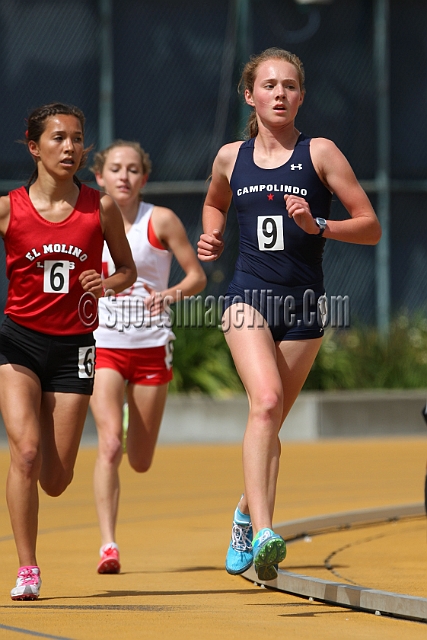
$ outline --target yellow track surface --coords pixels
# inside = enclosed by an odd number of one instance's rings
[[[427,624],[339,608],[259,587],[240,577],[231,577],[223,570],[233,511],[242,487],[240,445],[159,446],[152,469],[142,477],[130,470],[125,457],[121,470],[122,490],[118,538],[122,562],[122,574],[109,576],[95,573],[100,543],[92,490],[92,475],[96,450],[81,448],[73,482],[61,498],[50,498],[41,493],[38,552],[43,582],[41,597],[37,602],[12,602],[8,594],[16,578],[17,560],[3,489],[0,501],[0,639],[60,638],[78,640],[106,639],[131,640],[146,638],[222,640],[272,638],[329,640],[427,638]],[[283,443],[275,522],[353,510],[422,502],[427,449],[423,439],[385,439],[325,441],[309,443]],[[427,597],[427,543],[424,517],[397,522],[334,532],[290,544],[282,569],[319,578],[412,595]],[[9,454],[4,448],[0,452],[0,484],[5,487]],[[328,557],[331,570],[324,567]]]

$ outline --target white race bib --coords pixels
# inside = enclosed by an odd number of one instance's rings
[[[257,233],[259,250],[264,251],[275,251],[284,250],[283,218],[280,214],[276,216],[258,216]]]
[[[46,293],[55,293],[60,294],[69,292],[69,277],[70,263],[69,261],[49,260],[45,260],[43,265],[44,271],[44,278],[43,291]]]

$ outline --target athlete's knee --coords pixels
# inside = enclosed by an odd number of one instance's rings
[[[153,457],[153,455],[145,454],[145,455],[134,457],[128,455],[130,465],[132,469],[138,473],[145,473],[151,468]]]
[[[40,479],[40,485],[47,495],[51,497],[59,497],[71,483],[74,475],[74,470],[66,471],[67,470],[62,470],[55,473],[51,471],[48,473],[41,474]]]
[[[100,440],[98,450],[98,455],[104,464],[111,466],[115,466],[119,464],[121,460],[122,456],[122,447],[123,447],[121,439],[115,435],[110,435],[112,436],[105,437]]]
[[[22,476],[29,478],[37,476],[39,472],[41,461],[41,457],[39,448],[36,444],[32,444],[27,442],[21,442],[18,446],[14,446],[11,450],[11,468]]]
[[[250,412],[254,418],[263,422],[277,421],[277,419],[281,417],[283,401],[282,393],[277,392],[273,389],[267,388],[263,390],[259,390],[253,398],[251,396],[251,405]]]

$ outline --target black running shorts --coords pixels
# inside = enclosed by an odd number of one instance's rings
[[[287,287],[275,284],[269,284],[249,274],[236,270],[224,299],[223,312],[233,304],[245,303],[254,308],[264,317],[271,331],[274,341],[294,341],[312,339],[322,337],[324,333],[324,324],[327,313],[327,301],[322,282],[311,286]]]
[[[40,333],[22,326],[16,323],[6,316],[5,320],[0,328],[0,365],[9,363],[23,366],[29,369],[39,377],[41,384],[42,391],[91,395],[93,391],[95,363],[95,340],[92,333],[66,336],[54,336]]]

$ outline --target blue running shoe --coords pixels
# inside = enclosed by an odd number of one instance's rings
[[[243,573],[252,566],[253,560],[253,553],[252,544],[253,532],[251,523],[249,517],[241,513],[236,507],[232,528],[232,533],[229,548],[227,553],[225,566],[228,573],[232,575],[237,575]]]
[[[268,581],[277,578],[278,572],[278,564],[283,561],[286,556],[286,544],[284,539],[270,529],[264,528],[259,531],[255,537],[252,544],[255,570],[259,579],[264,581]]]

